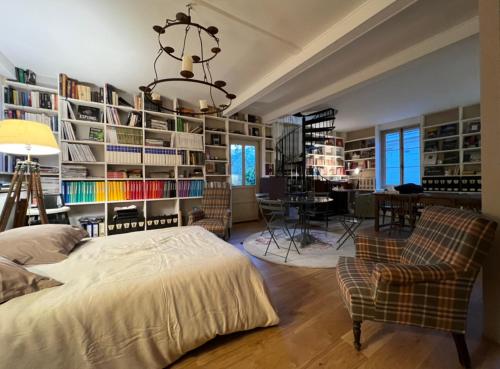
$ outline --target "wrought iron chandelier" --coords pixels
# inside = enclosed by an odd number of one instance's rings
[[[221,51],[219,43],[219,39],[216,35],[218,32],[218,28],[214,26],[205,27],[192,21],[191,14],[192,5],[187,4],[188,14],[181,12],[176,14],[175,20],[167,19],[164,26],[156,25],[152,28],[158,35],[159,50],[153,64],[155,76],[153,82],[138,88],[144,93],[145,99],[158,106],[161,110],[173,113],[180,113],[180,108],[172,109],[163,105],[153,98],[155,94],[155,89],[158,85],[171,82],[184,82],[195,83],[204,86],[208,86],[211,105],[208,104],[207,100],[199,100],[199,111],[188,113],[191,115],[207,115],[220,113],[230,107],[232,101],[237,96],[225,90],[226,82],[221,80],[213,81],[212,74],[210,70],[210,63]],[[180,74],[181,78],[177,77],[169,78],[158,78],[157,63],[160,57],[165,54],[182,63]],[[173,47],[162,42],[162,36],[172,27],[177,27],[179,26],[184,27],[184,37],[181,51],[177,53]],[[188,55],[186,52],[186,42],[189,33],[192,29],[197,32],[200,45],[200,55]],[[216,44],[210,49],[211,55],[205,55],[202,37],[202,33],[209,37]],[[227,103],[217,105],[213,97],[213,90],[215,89],[223,93],[228,100]],[[203,74],[203,79],[194,79],[193,64],[200,64]]]

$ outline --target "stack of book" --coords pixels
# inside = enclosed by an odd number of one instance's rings
[[[53,132],[57,132],[59,128],[58,127],[58,116],[48,116],[44,114],[32,113],[26,112],[21,110],[11,109],[6,109],[4,112],[4,119],[20,119],[34,121],[42,123],[50,127]]]
[[[205,161],[205,154],[202,152],[189,152],[185,150],[178,150],[178,153],[181,158],[181,165],[204,165]]]
[[[145,196],[147,199],[166,198],[171,198],[176,197],[176,185],[175,181],[147,181],[145,184]]]
[[[201,135],[187,133],[177,132],[175,135],[175,147],[180,148],[188,149],[203,150],[203,136]]]
[[[144,164],[154,165],[173,166],[181,164],[181,158],[177,153],[175,149],[162,149],[144,148]]]
[[[146,138],[145,141],[145,145],[147,146],[164,147],[168,147],[170,143],[169,141],[164,140],[160,139]]]
[[[40,165],[39,168],[41,174],[44,175],[58,175],[59,171],[58,167],[56,166],[54,166]]]
[[[111,126],[108,130],[107,141],[110,143],[118,144],[137,145],[142,145],[142,131],[138,130],[133,130],[125,128],[117,127],[117,128]]]
[[[140,217],[139,211],[137,207],[138,206],[132,205],[124,207],[115,207],[113,210],[114,213],[113,218],[113,222],[118,223],[116,222],[133,221],[137,221]]]
[[[143,200],[143,181],[113,181],[107,183],[107,187],[108,201],[134,200]]]
[[[82,144],[72,144],[64,142],[61,142],[62,161],[90,162],[96,162],[96,158],[88,145]]]
[[[45,194],[58,194],[60,193],[59,188],[59,179],[56,177],[42,177],[41,179],[41,183],[44,195]]]
[[[102,181],[62,181],[62,190],[63,198],[65,203],[99,202],[105,201],[105,183]]]
[[[170,120],[164,121],[155,119],[151,119],[148,124],[149,128],[161,130],[165,130],[174,131],[175,129],[175,122],[174,120]]]
[[[118,170],[114,171],[112,170],[108,170],[107,175],[109,179],[132,178],[136,178],[138,179],[142,178],[142,169],[131,169],[127,170]]]
[[[200,180],[180,180],[178,183],[178,196],[181,197],[198,197],[203,195],[204,181]]]
[[[134,98],[134,109],[138,110],[142,110],[143,108],[143,101],[141,95],[135,95]]]
[[[61,168],[61,172],[62,178],[86,178],[87,176],[87,169],[85,166],[77,165],[63,165]]]
[[[57,110],[58,95],[52,93],[36,91],[18,91],[12,87],[4,87],[4,102],[8,104],[12,104],[52,110]]]
[[[122,121],[119,113],[117,108],[111,107],[106,107],[107,123],[114,125],[118,125],[134,127],[142,127],[142,117],[140,113],[136,112],[129,112],[125,120]]]
[[[103,103],[104,91],[102,87],[95,87],[89,84],[80,82],[78,80],[70,78],[65,74],[60,73],[59,78],[59,89],[62,96],[75,99],[92,102],[96,102]]]
[[[106,146],[107,157],[107,161],[111,163],[120,164],[142,164],[142,148],[138,147],[119,146],[111,145]]]

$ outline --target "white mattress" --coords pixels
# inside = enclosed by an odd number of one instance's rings
[[[181,227],[122,235],[92,240],[73,252],[65,261],[55,264],[29,267],[31,271],[54,278],[64,285],[16,298],[0,305],[0,369],[84,369],[89,368],[112,369],[161,369],[186,352],[219,335],[278,324],[279,320],[269,299],[261,276],[246,256],[232,246],[199,227]]]

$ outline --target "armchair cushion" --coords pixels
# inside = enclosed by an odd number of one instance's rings
[[[200,226],[211,232],[221,236],[224,237],[226,228],[223,221],[221,219],[203,218],[203,219],[193,222],[192,225],[195,225]]]
[[[406,240],[371,237],[357,235],[355,240],[356,250],[356,258],[377,262],[387,263],[394,262],[399,262],[401,253],[406,244]]]

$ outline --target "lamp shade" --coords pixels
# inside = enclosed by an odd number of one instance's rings
[[[0,152],[21,155],[33,155],[37,156],[44,155],[51,155],[58,154],[60,151],[54,135],[48,126],[44,124],[36,122],[24,120],[13,119],[9,120],[0,121]]]

